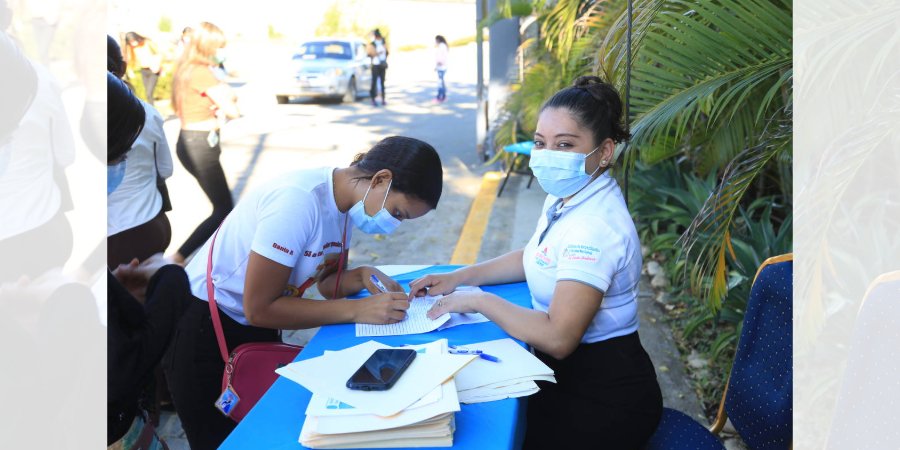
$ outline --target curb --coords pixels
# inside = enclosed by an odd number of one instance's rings
[[[480,189],[474,200],[461,232],[450,261],[454,265],[470,265],[476,262],[494,203],[497,197],[497,188],[504,175],[500,172],[492,171],[484,174]]]

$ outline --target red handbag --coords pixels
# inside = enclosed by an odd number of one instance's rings
[[[217,230],[210,245],[208,257],[206,286],[211,317],[222,358],[225,364],[222,382],[222,393],[215,405],[221,412],[235,421],[240,422],[278,377],[275,370],[292,362],[303,347],[282,343],[270,342],[246,343],[239,346],[229,356],[215,297],[211,273],[213,252]]]

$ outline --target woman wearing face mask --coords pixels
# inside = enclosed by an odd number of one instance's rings
[[[619,187],[607,171],[612,162],[616,143],[629,138],[622,124],[622,103],[614,88],[595,77],[579,77],[572,86],[559,91],[542,106],[535,134],[530,166],[542,187],[549,193],[534,235],[524,249],[446,274],[426,276],[411,283],[412,293],[447,294],[460,285],[485,285],[526,281],[532,294],[532,309],[520,307],[487,292],[459,292],[440,300],[429,313],[432,318],[448,312],[480,312],[513,336],[535,348],[535,354],[554,370],[558,384],[539,382],[542,391],[528,399],[526,448],[579,448],[587,446],[615,449],[640,449],[656,428],[662,411],[662,399],[653,366],[638,337],[637,295],[642,263],[639,239]]]
[[[345,168],[318,168],[290,172],[245,195],[213,236],[186,267],[195,299],[179,324],[177,336],[164,363],[169,388],[192,449],[216,448],[236,425],[213,406],[220,393],[224,366],[212,328],[207,291],[207,255],[214,239],[211,273],[225,336],[230,351],[246,342],[281,341],[278,330],[309,328],[338,323],[394,323],[404,319],[409,302],[400,285],[372,266],[345,268],[352,226],[366,233],[390,234],[403,220],[419,218],[436,207],[442,191],[442,169],[439,155],[429,144],[412,138],[395,136],[384,139]],[[381,292],[371,280],[373,275],[390,290],[357,301],[344,298],[365,289],[373,293]],[[313,283],[328,301],[305,299],[305,294]]]
[[[201,222],[173,256],[174,261],[181,263],[203,244],[233,208],[233,201],[219,157],[221,153],[218,113],[230,119],[241,116],[235,103],[236,98],[231,88],[217,77],[215,70],[222,61],[226,40],[221,30],[211,23],[203,22],[191,33],[191,38],[177,65],[173,80],[172,104],[181,122],[181,129],[176,146],[177,157],[188,172],[196,179],[213,206],[212,214]]]

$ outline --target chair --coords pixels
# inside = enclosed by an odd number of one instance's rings
[[[520,157],[529,157],[532,149],[534,145],[534,141],[526,141],[508,145],[502,148],[504,152],[513,154],[515,155],[507,168],[506,175],[502,183],[498,192],[497,197],[501,196],[504,188]],[[529,189],[534,178],[534,175],[530,171],[528,172],[531,176],[527,185]]]
[[[792,294],[793,254],[788,254],[767,259],[760,267],[753,282],[741,333],[731,373],[715,421],[708,431],[681,412],[666,408],[656,431],[645,448],[652,450],[699,449],[720,449],[725,448],[715,437],[722,429],[729,417],[742,439],[753,449],[788,449],[792,444]]]
[[[895,400],[900,396],[900,385],[895,381],[900,365],[900,333],[897,326],[897,319],[900,315],[900,270],[879,276],[868,288],[856,319],[846,366],[836,403],[826,446],[827,449],[855,448],[895,448],[900,440],[900,417],[896,412]]]

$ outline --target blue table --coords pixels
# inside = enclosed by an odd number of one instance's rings
[[[280,377],[224,442],[219,449],[303,449],[298,440],[305,417],[306,407],[311,398],[311,392],[292,381]],[[461,406],[461,411],[456,414],[456,427],[453,449],[520,449],[524,436],[524,399],[519,398]],[[323,326],[296,359],[298,361],[320,356],[327,350],[339,350],[373,340],[392,346],[426,343],[443,338],[448,339],[450,345],[462,345],[505,338],[510,336],[492,322],[460,326],[424,334],[383,337],[355,337],[355,326],[351,324]],[[494,293],[521,306],[530,307],[530,293],[525,282],[511,284],[481,287],[486,291]],[[425,274],[448,272],[459,266],[434,266],[393,277],[403,285]]]

